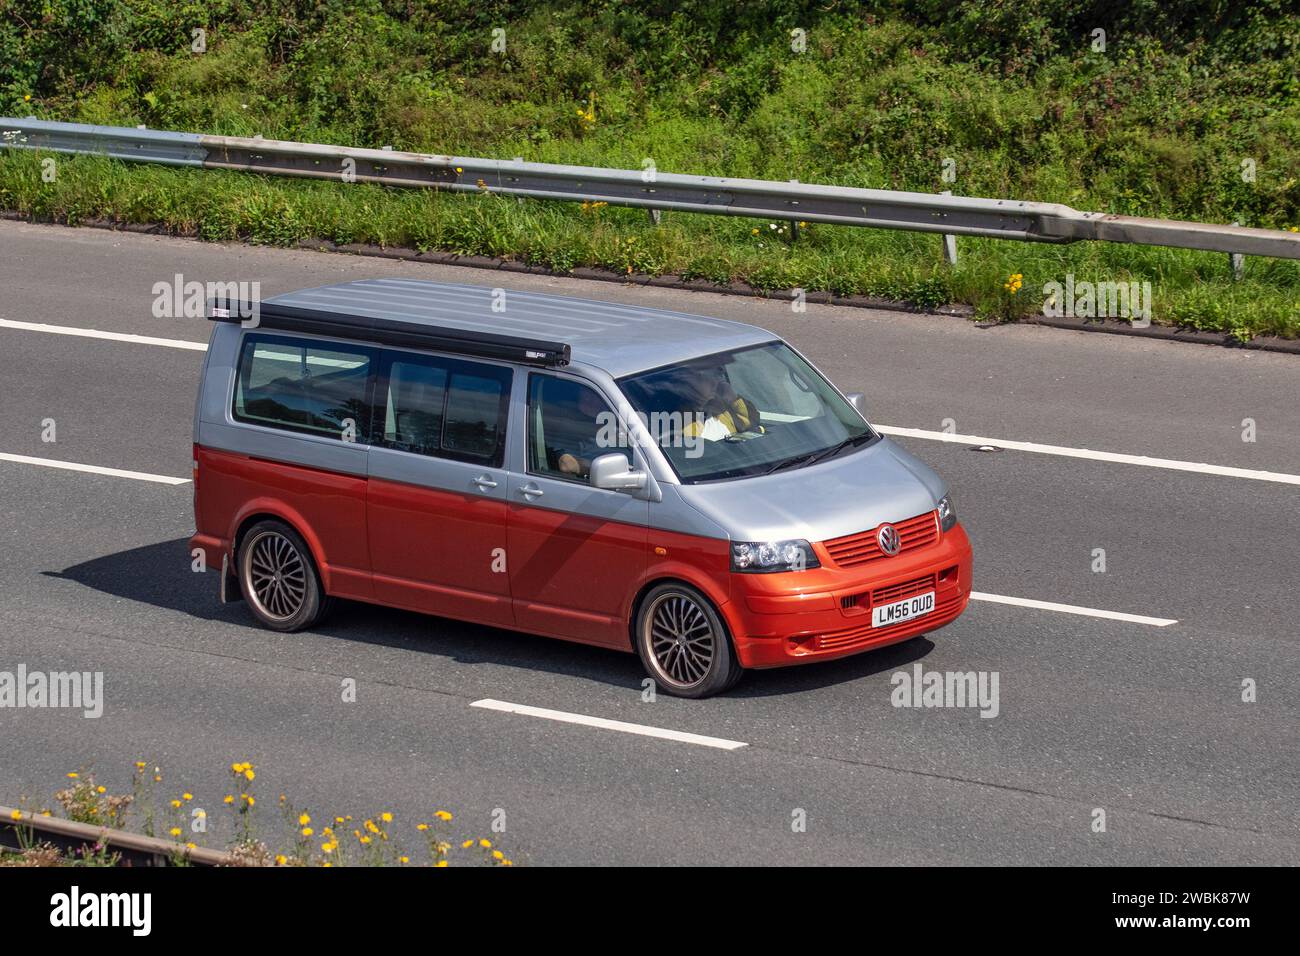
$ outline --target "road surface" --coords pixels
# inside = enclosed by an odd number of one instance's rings
[[[457,835],[490,836],[521,864],[1293,864],[1300,860],[1300,741],[1297,542],[1300,538],[1300,358],[1018,325],[983,330],[959,319],[812,305],[798,314],[785,302],[406,262],[2,222],[0,238],[0,669],[103,671],[106,701],[99,720],[66,710],[0,710],[0,803],[41,806],[71,771],[92,766],[113,792],[127,789],[133,760],[162,764],[165,793],[191,791],[214,824],[197,842],[218,847],[229,832],[222,805],[232,761],[253,761],[268,833],[282,832],[272,808],[280,792],[318,817],[393,811],[399,828],[448,808]],[[642,700],[642,669],[634,656],[363,605],[345,604],[318,632],[282,635],[256,628],[244,606],[218,603],[217,576],[189,570],[191,419],[206,322],[152,316],[155,282],[259,280],[263,295],[369,276],[417,277],[608,299],[748,321],[780,332],[844,389],[865,391],[872,422],[926,434],[896,439],[945,474],[976,551],[975,589],[985,595],[956,623],[932,636],[836,663],[749,674],[730,695],[704,701]],[[927,671],[996,671],[1001,695],[994,719],[969,708],[907,709],[891,705],[891,675],[920,663]],[[176,484],[30,462],[32,458],[183,479]],[[566,722],[472,705],[485,699],[563,712]],[[661,737],[592,725],[593,717],[673,732]],[[680,733],[745,744],[730,749],[677,738]],[[1031,445],[993,452],[976,450],[982,439]],[[32,325],[104,332],[107,336],[66,335]],[[342,701],[341,681],[357,681],[357,702]]]

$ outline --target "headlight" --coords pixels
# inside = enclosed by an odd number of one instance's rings
[[[808,540],[794,540],[759,542],[733,542],[731,546],[731,569],[736,572],[757,573],[796,571],[819,567],[819,561]]]
[[[946,532],[952,528],[956,523],[957,519],[956,513],[950,495],[946,495],[938,502],[937,509],[942,531]]]

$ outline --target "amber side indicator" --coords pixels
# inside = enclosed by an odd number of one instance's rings
[[[667,553],[667,549],[657,546],[653,549],[655,554],[661,556],[665,556]]]

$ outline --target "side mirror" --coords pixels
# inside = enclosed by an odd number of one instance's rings
[[[627,457],[620,453],[612,453],[597,457],[592,461],[589,471],[589,482],[591,486],[603,489],[621,491],[642,489],[646,484],[646,472],[631,469]]]
[[[866,415],[866,397],[864,393],[858,392],[853,392],[849,393],[845,393],[845,397],[855,410],[857,410],[865,419]]]

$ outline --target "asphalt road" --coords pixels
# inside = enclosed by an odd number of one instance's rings
[[[750,674],[730,695],[705,701],[641,700],[641,668],[633,656],[349,603],[316,632],[281,636],[255,627],[243,605],[219,605],[216,576],[190,572],[191,488],[0,460],[0,669],[104,671],[106,708],[98,720],[65,710],[0,710],[0,803],[45,804],[69,771],[92,766],[111,790],[127,789],[134,759],[163,764],[166,792],[188,790],[212,816],[215,832],[195,842],[221,844],[231,761],[252,760],[269,831],[276,830],[275,795],[283,793],[318,817],[393,811],[400,827],[443,807],[454,812],[456,835],[490,836],[523,864],[1293,864],[1300,860],[1300,664],[1296,655],[1300,485],[1025,451],[978,452],[965,445],[899,438],[947,477],[975,547],[977,591],[1178,621],[1165,627],[981,600],[936,635],[840,662]],[[0,453],[188,478],[193,404],[202,351],[4,327],[6,320],[205,342],[204,321],[152,317],[153,283],[172,279],[260,281],[263,295],[364,276],[423,277],[647,304],[747,321],[780,331],[846,390],[864,390],[873,422],[974,436],[1300,474],[1297,357],[1019,326],[982,330],[962,320],[811,305],[796,315],[788,303],[317,253],[212,245],[129,234],[0,223]],[[890,675],[920,662],[926,671],[989,671],[1000,675],[1000,710],[894,708]],[[728,750],[470,707],[486,698],[746,743]],[[340,681],[357,680],[357,702],[342,702]],[[42,442],[44,419],[55,419],[57,442]],[[1095,548],[1106,549],[1106,572],[1092,571]],[[1245,679],[1257,683],[1258,700],[1242,702]],[[1245,418],[1255,420],[1256,442],[1241,440]],[[1093,832],[1095,810],[1106,811],[1106,832]]]

